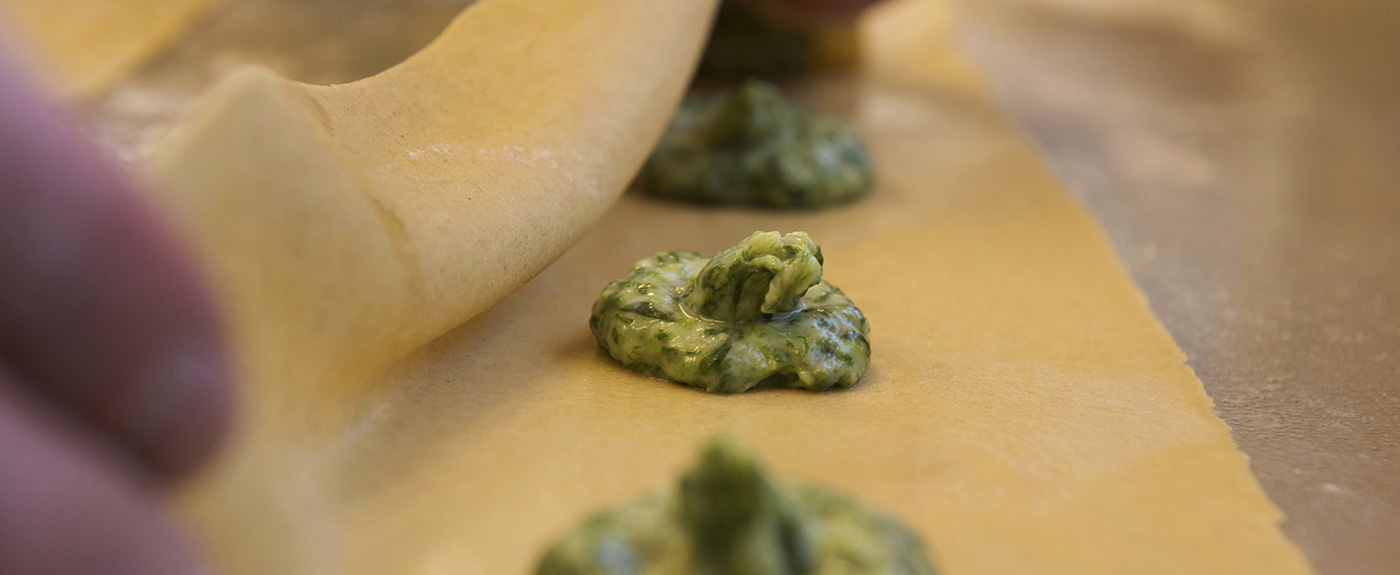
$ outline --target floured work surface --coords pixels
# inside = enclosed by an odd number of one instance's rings
[[[1400,68],[1400,3],[1214,0],[1181,2],[1010,0],[976,3],[986,10],[966,23],[1008,107],[1033,135],[1050,162],[1097,216],[1164,325],[1186,353],[1266,491],[1287,515],[1284,530],[1322,574],[1393,575],[1400,564],[1400,457],[1400,266],[1400,162],[1400,75],[1378,72]]]
[[[524,573],[548,541],[587,512],[667,484],[706,435],[722,430],[755,447],[782,478],[829,485],[896,516],[920,532],[947,573],[1307,573],[1304,558],[1278,533],[1279,514],[1263,495],[1179,350],[1151,314],[1096,227],[1004,123],[978,105],[964,105],[930,94],[839,82],[814,89],[816,98],[854,99],[853,112],[871,147],[882,177],[873,197],[846,208],[810,213],[701,209],[628,195],[562,259],[511,297],[400,366],[326,472],[335,478],[334,513],[341,519],[354,573]],[[822,394],[774,390],[738,396],[714,396],[631,372],[600,353],[586,326],[589,304],[607,282],[656,250],[677,249],[714,253],[757,229],[806,230],[824,246],[827,278],[853,298],[872,321],[873,362],[869,376],[852,391]]]

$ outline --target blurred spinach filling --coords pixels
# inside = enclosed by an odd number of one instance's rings
[[[786,100],[776,87],[759,81],[749,81],[721,96],[690,95],[684,102],[638,176],[638,186],[644,193],[663,198],[703,204],[738,204],[778,208],[815,208],[849,202],[866,194],[874,181],[871,161],[863,141],[852,127],[838,118],[813,113]]]
[[[536,575],[932,575],[937,572],[926,556],[917,537],[890,518],[872,512],[849,499],[819,489],[771,482],[753,458],[724,440],[714,440],[702,452],[697,463],[673,487],[596,514],[556,541],[545,553]]]

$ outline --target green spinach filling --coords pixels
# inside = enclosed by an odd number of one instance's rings
[[[820,248],[804,233],[757,232],[738,245],[709,258],[690,252],[661,252],[639,262],[626,276],[607,285],[593,306],[589,325],[598,342],[612,357],[633,370],[713,392],[732,393],[744,392],[762,383],[817,391],[853,386],[867,370],[870,358],[869,325],[865,317],[840,290],[821,279],[823,259]]]
[[[770,482],[756,460],[723,440],[713,441],[702,451],[698,462],[673,488],[655,493],[593,516],[559,539],[545,554],[536,572],[540,575],[931,575],[937,572],[927,558],[917,537],[892,519],[869,511],[849,499],[817,489]]]
[[[837,118],[815,114],[786,101],[775,86],[751,80],[727,94],[716,97],[694,96],[687,98],[639,175],[638,186],[646,193],[663,198],[706,204],[738,204],[782,208],[811,208],[845,203],[866,194],[873,182],[872,164],[863,142],[853,128]]]

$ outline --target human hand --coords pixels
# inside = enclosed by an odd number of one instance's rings
[[[199,561],[191,544],[164,513],[160,488],[206,459],[220,438],[229,416],[230,382],[216,309],[195,266],[157,214],[90,145],[32,93],[14,66],[0,61],[0,574],[175,575],[199,572]]]

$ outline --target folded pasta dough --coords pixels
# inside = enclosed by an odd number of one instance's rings
[[[312,516],[325,484],[288,497],[273,478],[317,461],[315,455],[274,457],[268,446],[294,444],[341,430],[385,367],[510,293],[553,261],[617,198],[651,149],[681,98],[714,10],[714,1],[485,0],[466,9],[433,43],[400,65],[361,81],[331,87],[298,84],[256,67],[237,73],[215,88],[153,153],[146,173],[166,211],[196,247],[226,308],[245,398],[239,431],[225,460],[191,491],[186,507],[211,540],[230,573],[318,572],[332,567],[315,559],[324,546],[294,543],[320,532],[287,523],[287,518]],[[240,521],[238,510],[258,509],[282,522]],[[298,553],[268,552],[292,544]]]

